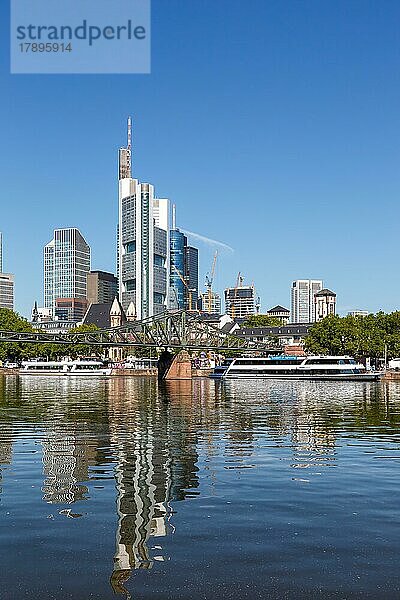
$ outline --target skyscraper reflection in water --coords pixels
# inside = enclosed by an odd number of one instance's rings
[[[117,464],[115,469],[116,477],[118,522],[116,536],[116,549],[111,583],[114,591],[124,593],[123,583],[129,576],[132,569],[150,569],[154,560],[166,560],[161,543],[157,544],[155,555],[150,554],[149,538],[166,536],[173,526],[170,522],[172,514],[170,501],[184,498],[187,489],[197,487],[199,481],[193,475],[197,458],[195,444],[185,441],[187,426],[182,418],[180,425],[176,415],[172,428],[170,407],[168,403],[171,388],[157,389],[158,383],[154,380],[136,380],[117,378],[110,381],[109,394],[109,412],[110,442]],[[179,386],[182,394],[182,382],[176,382]]]

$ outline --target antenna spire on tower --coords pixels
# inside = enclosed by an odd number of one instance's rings
[[[127,163],[128,177],[132,177],[132,124],[132,120],[130,116],[128,117],[127,132]]]

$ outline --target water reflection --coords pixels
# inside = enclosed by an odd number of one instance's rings
[[[108,415],[110,431],[110,442],[116,461],[115,473],[116,481],[118,522],[116,536],[116,550],[114,558],[114,569],[111,580],[114,591],[124,592],[122,583],[128,578],[131,569],[143,568],[148,569],[152,567],[154,558],[150,554],[148,543],[150,537],[163,537],[174,528],[170,523],[172,513],[170,502],[184,498],[187,489],[198,487],[196,468],[197,455],[194,445],[187,441],[185,420],[172,417],[168,402],[174,394],[179,394],[182,401],[190,396],[191,385],[187,386],[184,382],[171,383],[161,387],[159,395],[156,380],[115,379],[110,381],[108,397]],[[159,543],[156,550],[157,560],[165,560],[162,547]]]
[[[211,486],[218,486],[221,470],[262,469],[267,459],[278,456],[292,469],[305,469],[318,474],[336,465],[338,449],[344,440],[391,436],[392,441],[399,438],[400,417],[396,402],[400,399],[400,387],[394,383],[380,384],[358,383],[340,384],[301,382],[228,382],[224,384],[207,380],[158,383],[155,379],[135,378],[115,378],[99,381],[50,378],[4,377],[0,379],[0,475],[13,460],[13,446],[26,439],[40,444],[42,467],[42,501],[60,507],[59,515],[76,517],[84,515],[82,508],[72,509],[71,505],[90,501],[95,485],[101,482],[105,485],[113,478],[115,485],[115,550],[110,578],[113,591],[127,595],[126,583],[134,569],[150,569],[155,561],[164,562],[170,558],[164,547],[163,538],[175,531],[173,506],[176,502],[197,497],[203,489],[201,483],[208,476]],[[291,478],[308,481],[297,477],[294,470]]]

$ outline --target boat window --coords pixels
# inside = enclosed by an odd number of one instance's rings
[[[332,365],[343,364],[343,361],[338,359],[326,358],[318,358],[316,359],[308,359],[306,363],[304,364],[313,364],[317,365],[318,364],[330,364]]]

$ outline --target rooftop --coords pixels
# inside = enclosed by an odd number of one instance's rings
[[[267,313],[280,312],[280,313],[283,312],[290,314],[290,310],[286,308],[281,306],[282,305],[278,305],[268,310]]]

